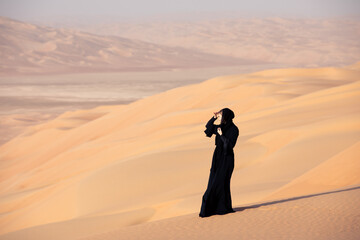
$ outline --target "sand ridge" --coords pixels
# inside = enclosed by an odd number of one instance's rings
[[[0,217],[1,235],[28,228],[30,232],[39,228],[55,231],[69,227],[75,222],[83,226],[92,222],[92,234],[107,232],[117,228],[196,213],[200,207],[202,195],[206,187],[214,144],[213,139],[206,138],[203,132],[205,124],[213,112],[227,106],[235,112],[234,121],[241,131],[235,150],[235,167],[231,183],[231,189],[234,207],[261,201],[320,192],[360,183],[358,168],[360,107],[356,103],[360,101],[359,63],[348,68],[280,69],[244,74],[218,77],[196,84],[175,88],[125,105],[100,107],[87,110],[69,111],[48,122],[29,127],[21,134],[0,147],[0,199],[1,213]],[[334,177],[317,178],[328,174]]]

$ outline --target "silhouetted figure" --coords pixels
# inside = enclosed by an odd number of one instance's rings
[[[216,146],[213,154],[208,185],[206,190],[202,198],[202,203],[199,215],[201,217],[205,217],[217,214],[226,214],[231,212],[235,212],[232,207],[232,203],[230,189],[230,181],[234,166],[234,154],[233,149],[236,143],[239,133],[238,127],[234,124],[232,120],[235,116],[233,111],[228,108],[224,108],[218,112],[214,112],[214,116],[210,119],[206,125],[206,130],[204,131],[207,137],[210,137],[214,134],[216,134],[215,141]],[[219,125],[214,124],[214,122],[219,116],[221,120]]]

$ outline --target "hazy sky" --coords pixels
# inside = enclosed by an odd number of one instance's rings
[[[183,14],[194,14],[197,12],[206,13],[220,11],[233,11],[252,16],[284,16],[307,17],[327,17],[355,15],[359,15],[360,11],[360,0],[177,0],[175,1],[169,0],[73,0],[0,0],[0,15],[21,20],[28,20],[47,17],[58,16],[97,16],[101,15],[110,16],[115,16],[127,18],[134,18],[160,15]]]

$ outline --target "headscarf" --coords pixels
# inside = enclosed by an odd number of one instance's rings
[[[233,124],[233,120],[232,120],[235,116],[233,111],[231,109],[227,108],[224,108],[220,111],[222,111],[222,117],[224,121],[225,119],[226,123],[227,124],[221,123],[220,126],[222,130],[223,131],[227,129],[228,129],[229,126]]]

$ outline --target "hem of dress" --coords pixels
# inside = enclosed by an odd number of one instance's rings
[[[230,211],[224,212],[215,213],[208,215],[203,215],[200,213],[199,212],[199,217],[205,218],[203,217],[209,217],[215,215],[223,215],[236,212],[237,211],[231,210]]]

